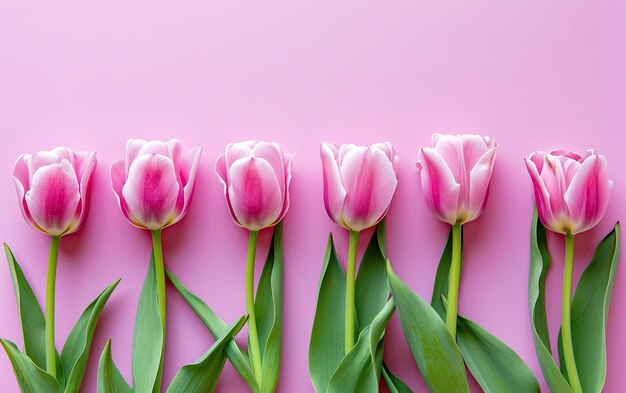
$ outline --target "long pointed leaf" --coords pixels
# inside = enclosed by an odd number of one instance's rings
[[[413,393],[413,392],[406,383],[405,383],[398,377],[392,373],[389,369],[386,364],[383,364],[383,368],[382,373],[384,380],[390,393]]]
[[[437,270],[431,298],[431,305],[444,321],[446,317],[446,308],[442,301],[442,297],[447,298],[449,286],[449,272],[451,264],[452,254],[452,228],[450,231],[446,245],[440,259]],[[462,260],[461,262],[461,270],[462,268]]]
[[[196,314],[209,330],[216,340],[227,332],[228,325],[215,314],[204,302],[185,287],[171,272],[167,271],[166,275],[169,280]],[[234,340],[230,340],[226,348],[226,355],[237,371],[252,390],[254,392],[261,392],[258,386],[246,353],[240,349]]]
[[[275,391],[278,382],[281,360],[281,356],[283,305],[283,257],[282,234],[282,222],[275,227],[270,249],[259,281],[255,302],[255,308],[262,361],[261,393],[271,393]]]
[[[552,356],[547,324],[545,302],[545,283],[551,260],[548,249],[545,229],[539,220],[535,208],[531,227],[529,287],[529,303],[534,344],[541,369],[545,379],[552,392],[572,393],[571,388],[561,373]]]
[[[118,279],[104,290],[85,310],[70,333],[67,339],[62,352],[61,357],[66,375],[66,385],[64,393],[78,393],[81,387],[89,356],[93,337],[99,317],[107,301],[120,280]]]
[[[109,339],[101,355],[98,368],[98,379],[97,383],[98,387],[98,393],[132,393],[133,391],[124,379],[112,359],[111,350],[111,340]]]
[[[39,368],[46,369],[46,352],[45,321],[43,313],[31,287],[28,282],[19,264],[13,254],[8,245],[4,244],[5,252],[11,275],[15,293],[22,332],[24,352]],[[57,352],[56,379],[59,381],[60,387],[63,390],[65,383],[64,371],[60,357]]]
[[[39,367],[26,355],[20,352],[16,346],[8,340],[0,339],[0,343],[4,348],[11,362],[22,393],[59,393],[60,389],[59,385],[55,378]]]
[[[572,329],[572,339],[576,364],[582,386],[585,393],[601,392],[606,378],[606,326],[613,285],[620,255],[620,227],[617,223],[614,228],[600,243],[596,249],[593,259],[583,273],[578,283],[571,307]]]
[[[391,316],[395,310],[395,303],[390,299],[368,327],[362,330],[356,344],[353,348],[344,358],[333,375],[329,384],[327,392],[329,393],[378,392],[380,373],[380,369],[373,365],[382,361],[381,354],[378,348],[382,349],[381,340],[384,334],[386,326]]]
[[[178,371],[167,390],[167,393],[209,393],[213,392],[221,374],[226,359],[225,348],[230,341],[241,329],[247,320],[247,316],[245,316],[229,327],[225,335],[218,340],[197,362],[183,367]]]
[[[135,393],[150,393],[154,391],[156,379],[160,377],[160,367],[163,348],[163,331],[158,307],[155,266],[153,256],[151,256],[148,272],[140,295],[135,321],[132,360],[132,366],[133,386]]]
[[[331,233],[329,238],[319,286],[316,310],[310,342],[309,353],[309,372],[315,391],[319,393],[326,392],[330,380],[337,367],[344,357],[344,320],[345,316],[346,276],[337,258]]]
[[[394,273],[388,261],[387,266],[389,284],[398,312],[405,337],[422,375],[431,392],[469,392],[465,368],[459,349],[437,312],[421,298],[411,291]]]

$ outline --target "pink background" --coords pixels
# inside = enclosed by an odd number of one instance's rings
[[[18,209],[11,174],[15,158],[22,152],[47,149],[59,144],[99,152],[90,215],[83,230],[61,242],[57,300],[57,342],[59,349],[82,310],[102,288],[120,276],[123,280],[105,309],[96,334],[83,392],[95,392],[97,361],[108,336],[113,338],[113,356],[125,377],[130,378],[132,331],[137,300],[148,262],[150,243],[148,234],[129,225],[119,212],[109,185],[108,166],[123,155],[126,138],[180,138],[187,149],[200,144],[204,149],[195,196],[187,218],[164,232],[165,264],[229,322],[243,314],[246,232],[232,224],[212,165],[228,142],[251,138],[279,141],[286,151],[296,151],[291,208],[285,220],[285,253],[284,358],[279,392],[312,392],[308,375],[307,354],[319,276],[328,232],[335,234],[340,257],[346,258],[347,233],[328,220],[323,207],[319,142],[328,141],[367,144],[382,140],[391,140],[400,155],[399,184],[388,218],[388,248],[396,273],[427,300],[449,228],[432,217],[424,203],[414,162],[419,148],[429,144],[432,132],[479,132],[491,135],[500,143],[489,204],[482,218],[466,226],[465,263],[459,311],[478,322],[516,350],[543,383],[531,339],[527,295],[529,228],[532,209],[531,186],[522,158],[535,149],[596,149],[607,157],[615,184],[607,215],[596,229],[577,237],[575,278],[581,274],[597,243],[626,212],[623,144],[626,125],[626,3],[609,1],[427,2],[423,1],[357,2],[318,1],[305,4],[284,1],[181,2],[3,2],[0,6],[0,128],[3,142],[0,163],[0,239],[11,245],[38,297],[43,301],[48,240],[25,224]],[[178,368],[198,358],[214,340],[172,287],[168,286],[168,322],[165,381],[169,382]],[[626,335],[626,279],[623,266],[618,270],[608,327],[608,374],[605,392],[621,392],[626,384]],[[385,356],[392,369],[419,391],[425,391],[395,315],[389,328]],[[0,336],[22,344],[9,269],[3,261],[0,265]],[[551,235],[554,268],[548,282],[549,323],[554,337],[559,326],[563,239]],[[247,388],[228,363],[217,389],[222,392],[247,392]],[[0,353],[0,379],[4,392],[18,391],[6,354]],[[270,233],[263,232],[259,256],[266,254]]]

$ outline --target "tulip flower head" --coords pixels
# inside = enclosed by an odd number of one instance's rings
[[[115,161],[111,166],[111,175],[112,187],[122,213],[130,223],[140,228],[156,230],[172,225],[184,217],[189,207],[193,194],[198,166],[201,154],[201,147],[196,147],[183,156],[181,142],[175,138],[167,142],[159,141],[147,141],[140,139],[129,139],[126,144],[126,159]]]
[[[334,222],[343,227],[357,232],[375,225],[386,216],[397,185],[397,171],[399,159],[390,143],[386,142],[368,146],[357,146],[350,144],[345,144],[339,147],[329,143],[321,143],[321,157],[323,169],[324,191],[324,201],[327,213]]]
[[[589,150],[583,155],[573,152],[558,150],[548,153],[539,151],[531,154],[525,161],[533,183],[535,200],[539,217],[544,226],[555,232],[569,235],[573,235],[591,229],[601,220],[607,208],[613,183],[608,177],[607,161],[604,156],[596,154],[594,150]]]
[[[437,218],[452,225],[467,223],[479,217],[482,213],[487,202],[491,177],[495,160],[497,145],[491,138],[477,135],[450,135],[434,134],[432,138],[432,148],[423,148],[419,150],[417,166],[420,171],[422,186],[427,206]]]
[[[289,207],[289,187],[291,179],[292,154],[284,154],[280,146],[276,143],[249,141],[228,144],[224,155],[219,156],[216,162],[216,173],[220,182],[223,186],[226,201],[232,218],[237,225],[255,231],[275,225],[283,219]]]
[[[66,147],[57,147],[49,151],[42,151],[32,154],[23,154],[19,156],[15,164],[13,175],[20,206],[23,216],[30,225],[36,229],[51,236],[60,236],[72,233],[78,230],[86,217],[88,211],[91,182],[96,165],[96,156],[94,152],[73,151]]]

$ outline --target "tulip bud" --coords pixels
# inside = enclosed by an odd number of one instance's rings
[[[74,151],[65,147],[57,147],[50,151],[41,151],[34,154],[21,154],[15,164],[13,176],[22,213],[27,222],[36,229],[52,236],[60,236],[75,232],[80,226],[87,215],[92,176],[96,166],[96,154],[92,152]]]
[[[589,150],[582,156],[576,153],[560,150],[549,153],[539,151],[531,154],[525,161],[533,183],[535,200],[541,222],[552,231],[568,235],[573,235],[591,229],[601,220],[607,208],[613,182],[608,177],[607,161],[604,156],[596,154],[593,150]]]
[[[201,147],[196,147],[182,157],[182,145],[176,138],[167,142],[157,141],[147,141],[139,139],[129,139],[126,145],[126,159],[115,161],[111,166],[111,175],[112,187],[122,213],[129,222],[137,227],[152,230],[158,230],[173,224],[183,218],[187,211],[192,198],[198,166],[201,154]]]
[[[427,206],[437,218],[452,225],[463,224],[476,219],[482,214],[488,198],[489,187],[495,159],[497,145],[490,138],[477,135],[450,135],[434,134],[432,138],[432,148],[423,148],[419,150],[417,166],[420,171],[422,186]]]
[[[324,189],[324,202],[328,215],[334,222],[343,227],[357,232],[375,225],[386,216],[397,185],[397,168],[399,159],[389,142],[375,144],[369,147],[346,144],[339,147],[329,143],[321,143],[321,157],[323,169]]]
[[[289,185],[291,180],[292,154],[284,154],[280,146],[276,143],[246,141],[238,143],[232,143],[227,146],[224,155],[219,156],[216,162],[216,172],[219,180],[224,188],[225,198],[233,220],[238,225],[254,231],[275,225],[284,217],[289,207]]]

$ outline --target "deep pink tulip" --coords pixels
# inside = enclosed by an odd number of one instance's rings
[[[608,178],[607,161],[604,156],[596,154],[593,150],[589,150],[583,155],[562,150],[558,150],[548,153],[539,151],[531,154],[525,161],[533,183],[535,200],[540,220],[546,227],[555,232],[572,235],[591,229],[601,220],[607,208],[613,182]]]
[[[434,134],[432,138],[432,148],[423,148],[419,150],[417,166],[420,171],[422,186],[427,206],[437,218],[452,225],[463,224],[476,219],[481,215],[487,202],[491,177],[495,160],[497,144],[490,138],[477,135],[450,135]]]
[[[122,213],[130,223],[138,227],[153,230],[161,229],[177,222],[184,217],[189,207],[193,194],[197,171],[201,153],[201,147],[196,147],[183,156],[181,143],[178,139],[173,139],[167,142],[159,141],[147,141],[140,139],[129,139],[126,144],[126,159],[115,161],[111,166],[111,180],[113,189]]]
[[[291,179],[292,154],[284,154],[280,146],[276,143],[249,141],[237,143],[232,143],[227,146],[224,155],[220,155],[216,162],[216,172],[219,180],[224,188],[225,198],[233,220],[238,225],[253,231],[276,225],[285,215],[289,207],[289,187]]]
[[[324,201],[327,213],[334,222],[343,227],[357,232],[375,225],[386,216],[397,185],[397,169],[399,160],[390,142],[375,144],[369,147],[346,144],[339,147],[329,143],[321,143],[321,157],[323,169],[324,191]]]
[[[36,229],[52,236],[60,236],[75,232],[79,228],[86,217],[88,210],[91,181],[96,165],[96,154],[92,152],[74,151],[65,147],[57,147],[50,151],[41,151],[34,154],[21,154],[16,162],[13,175],[21,210],[25,220]]]

